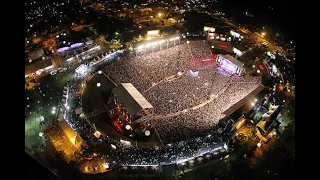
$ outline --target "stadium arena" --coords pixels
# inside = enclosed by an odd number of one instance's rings
[[[174,42],[173,46],[165,48],[160,47],[156,50],[154,50],[156,43],[152,43],[152,46],[139,46],[139,51],[148,52],[147,50],[143,51],[142,48],[150,47],[153,49],[149,53],[133,54],[125,56],[116,61],[105,66],[104,72],[114,80],[118,85],[122,83],[132,83],[135,88],[140,92],[153,107],[153,112],[147,120],[147,123],[156,129],[163,144],[178,142],[185,139],[206,134],[210,130],[216,127],[220,119],[227,115],[224,113],[255,90],[261,88],[260,77],[240,76],[237,74],[230,74],[230,71],[225,71],[215,60],[211,53],[206,40],[182,42],[179,38],[179,43]]]

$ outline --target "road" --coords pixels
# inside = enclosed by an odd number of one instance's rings
[[[235,28],[243,33],[248,35],[252,37],[254,37],[255,40],[257,45],[260,46],[262,42],[267,42],[269,47],[268,49],[270,49],[272,51],[278,51],[283,53],[288,54],[288,52],[284,51],[282,48],[275,45],[269,41],[265,38],[263,38],[259,35],[256,34],[258,33],[254,33],[246,29],[242,28],[239,27],[239,26],[232,24],[234,23],[229,22],[225,22],[226,24],[231,26],[231,27]]]

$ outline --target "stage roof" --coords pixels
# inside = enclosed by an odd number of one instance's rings
[[[118,98],[121,103],[128,112],[129,114],[133,116],[134,115],[139,111],[145,109],[149,109],[154,108],[137,89],[130,83],[121,83],[119,86],[115,87],[112,91],[114,95]]]
[[[240,61],[228,54],[226,55],[220,55],[223,57],[229,60],[234,64],[240,67],[242,67],[244,64]]]

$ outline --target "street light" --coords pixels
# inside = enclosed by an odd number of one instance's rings
[[[102,164],[105,169],[108,169],[109,168],[109,164],[105,162],[105,163]]]
[[[264,36],[267,34],[264,32],[262,32],[261,35]]]
[[[100,70],[99,69],[98,74],[102,74],[102,71]]]
[[[101,85],[101,83],[97,83],[97,87],[100,87]]]
[[[144,134],[146,135],[144,136],[150,136],[150,131],[148,130],[146,130]]]
[[[162,13],[158,13],[158,16],[161,17],[162,15]]]

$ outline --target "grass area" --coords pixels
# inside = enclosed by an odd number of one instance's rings
[[[61,72],[63,73],[58,73],[56,76],[56,83],[55,85],[56,89],[60,89],[62,90],[65,85],[66,85],[69,78],[68,74],[65,72]]]
[[[30,116],[25,122],[25,137],[26,141],[25,142],[25,146],[29,148],[28,152],[32,154],[39,151],[41,149],[37,148],[39,147],[44,143],[44,139],[39,136],[40,131],[41,132],[40,128],[40,124],[39,117],[37,118],[34,116]]]
[[[44,141],[39,135],[40,131],[44,133],[45,128],[49,126],[57,120],[57,115],[52,113],[53,106],[54,107],[58,108],[58,98],[61,98],[64,85],[65,85],[68,79],[68,74],[62,73],[58,76],[53,76],[49,75],[39,80],[40,85],[36,87],[32,90],[26,90],[25,93],[26,98],[25,103],[25,126],[26,146],[33,150],[37,149],[31,147],[36,147],[41,145]],[[44,117],[43,125],[40,125],[40,116]]]

